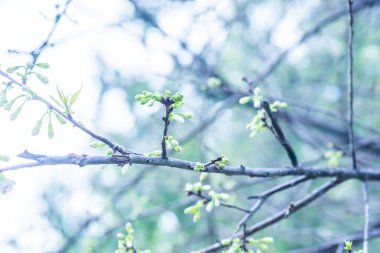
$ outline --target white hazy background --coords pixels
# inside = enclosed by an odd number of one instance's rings
[[[99,68],[96,59],[101,57],[109,69],[118,69],[125,75],[142,75],[146,78],[152,78],[158,87],[165,81],[165,76],[170,73],[174,65],[168,53],[178,53],[183,64],[189,64],[192,57],[181,50],[177,41],[163,36],[153,29],[148,31],[146,46],[139,41],[143,31],[142,25],[128,21],[122,27],[115,25],[122,20],[127,20],[133,15],[134,9],[128,1],[116,0],[105,1],[95,0],[90,1],[73,0],[67,11],[67,16],[59,24],[51,40],[56,46],[44,50],[37,62],[48,62],[51,68],[40,72],[48,77],[50,82],[47,86],[34,79],[29,80],[29,85],[47,98],[49,94],[55,94],[57,85],[66,92],[73,92],[83,85],[82,94],[74,108],[76,118],[89,128],[100,134],[106,135],[111,132],[127,132],[133,130],[135,120],[125,100],[124,94],[115,88],[106,94],[102,105],[97,105],[99,93]],[[16,182],[13,191],[6,195],[0,195],[0,253],[38,253],[56,250],[62,244],[59,237],[44,218],[42,214],[46,207],[40,195],[54,182],[64,183],[74,194],[65,200],[65,205],[72,212],[95,214],[100,212],[104,203],[101,198],[92,195],[88,188],[88,176],[96,167],[79,168],[72,166],[48,166],[37,168],[27,169],[5,173],[6,177]],[[53,26],[56,13],[55,4],[65,4],[61,2],[38,0],[2,0],[0,4],[0,62],[2,71],[11,66],[22,65],[31,60],[28,54],[11,54],[6,51],[12,49],[27,53],[40,46]],[[36,122],[45,111],[45,107],[37,102],[30,102],[15,121],[9,121],[9,112],[0,109],[0,154],[11,156],[10,163],[0,163],[0,167],[22,162],[15,156],[26,149],[31,152],[49,154],[87,153],[91,152],[88,147],[91,139],[79,130],[70,126],[55,124],[55,139],[47,138],[46,124],[37,137],[31,136],[31,131]],[[202,0],[193,2],[193,8],[181,8],[169,9],[158,16],[159,23],[167,33],[175,38],[187,38],[192,52],[200,52],[205,44],[212,38],[215,45],[223,43],[226,36],[225,31],[211,14],[206,23],[192,24],[193,15],[211,6],[226,18],[232,15],[231,1],[225,0]],[[307,9],[302,2],[302,12],[297,12],[297,8],[274,32],[274,44],[281,48],[291,47],[297,40],[300,34],[295,25],[303,15],[307,15]],[[255,10],[252,20],[258,30],[267,29],[276,12],[276,6],[270,3],[262,8]],[[9,241],[17,241],[18,250],[8,246]],[[301,57],[302,47],[292,57],[296,60]],[[320,1],[308,1],[309,9]],[[189,32],[190,25],[195,27]]]

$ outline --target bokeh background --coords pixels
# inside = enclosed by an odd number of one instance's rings
[[[38,61],[49,63],[51,67],[41,72],[49,78],[47,86],[34,79],[29,81],[30,86],[44,96],[55,95],[57,86],[72,93],[83,85],[82,93],[74,108],[75,118],[91,129],[136,152],[147,152],[159,149],[162,130],[162,108],[158,105],[148,108],[137,104],[133,97],[143,90],[180,91],[186,96],[183,110],[195,116],[184,124],[171,124],[170,134],[183,142],[183,152],[174,157],[206,162],[224,153],[236,165],[242,164],[257,167],[289,165],[286,155],[269,131],[251,139],[245,126],[255,114],[252,106],[240,106],[236,100],[247,92],[247,84],[241,80],[244,75],[254,81],[253,85],[261,88],[267,98],[288,102],[287,109],[279,113],[280,121],[302,164],[326,166],[324,155],[330,142],[343,151],[347,148],[347,129],[345,125],[347,69],[347,2],[342,0],[327,1],[315,0],[260,1],[256,0],[175,0],[171,1],[127,0],[94,1],[72,0]],[[202,213],[202,220],[196,224],[183,211],[194,199],[186,196],[183,188],[186,182],[195,182],[199,176],[193,173],[174,169],[134,166],[123,169],[116,167],[100,167],[50,166],[9,172],[5,175],[16,182],[13,192],[0,196],[0,253],[83,252],[112,252],[116,247],[116,232],[121,231],[126,221],[133,221],[138,245],[158,253],[189,252],[232,234],[242,214],[234,210],[219,208],[211,213]],[[358,156],[362,166],[375,167],[379,164],[379,106],[380,12],[378,1],[355,0],[355,16],[354,67],[356,131],[360,146]],[[344,237],[363,229],[361,184],[353,181],[336,188],[323,198],[292,217],[256,235],[271,236],[276,240],[269,252],[290,252]],[[40,46],[55,25],[55,15],[64,9],[64,1],[15,0],[0,2],[0,63],[2,69],[31,61],[30,52]],[[44,105],[30,102],[15,121],[9,121],[9,112],[0,110],[0,154],[11,156],[10,165],[23,161],[15,156],[26,149],[35,153],[65,155],[70,153],[103,154],[103,150],[94,150],[89,146],[92,139],[70,125],[54,124],[55,138],[48,139],[46,125],[38,136],[31,136],[31,129],[45,111]],[[208,182],[217,189],[231,194],[231,202],[249,208],[253,201],[245,198],[277,184],[285,179],[256,179],[211,175]],[[316,180],[272,198],[250,222],[254,223],[287,206],[289,202],[306,194],[325,180]],[[370,182],[372,224],[379,224],[379,187]],[[380,243],[379,239],[370,242],[374,253]],[[349,165],[349,159],[342,159],[342,165]]]

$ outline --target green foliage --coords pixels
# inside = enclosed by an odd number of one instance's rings
[[[222,83],[222,80],[218,78],[214,77],[210,77],[209,79],[208,77],[207,83],[207,87],[210,88],[215,88],[219,87]]]
[[[25,65],[21,65],[9,67],[6,71],[8,72],[6,73],[12,73],[16,72],[16,74],[22,78],[23,83],[26,83],[29,77],[33,75],[39,79],[39,81],[45,84],[48,84],[49,82],[48,78],[40,73],[32,70],[34,66],[35,66],[41,69],[47,69],[50,67],[48,63],[38,63],[33,66],[30,62]]]
[[[201,216],[201,209],[204,205],[204,200],[198,200],[195,205],[188,207],[184,210],[184,213],[187,214],[192,214],[193,216],[193,222],[195,223],[199,221]]]
[[[220,206],[220,201],[223,200],[228,200],[229,196],[228,194],[224,193],[217,193],[211,190],[211,191],[208,192],[209,197],[210,195],[211,201],[208,202],[205,209],[206,209],[207,212],[211,212],[212,211],[214,207],[216,207]]]
[[[201,171],[205,170],[204,166],[199,162],[197,162],[194,168],[194,171],[198,172]]]
[[[262,100],[263,100],[263,96],[260,88],[258,87],[256,87],[253,92],[253,95],[249,96],[246,96],[239,99],[239,103],[243,105],[246,104],[247,104],[252,101],[254,108],[260,108]]]
[[[38,135],[40,132],[45,117],[48,117],[47,133],[49,138],[53,138],[54,136],[54,129],[52,117],[52,114],[55,115],[55,119],[61,124],[66,124],[66,120],[60,115],[56,112],[51,109],[47,109],[46,111],[36,123],[32,130],[31,134],[34,136]]]
[[[269,244],[273,243],[273,241],[274,241],[272,237],[265,237],[260,239],[246,238],[245,245],[246,243],[245,247],[242,239],[238,238],[224,240],[220,243],[225,246],[231,246],[226,250],[222,252],[224,253],[262,253],[263,251],[267,251],[269,248]],[[246,249],[247,245],[248,245],[254,248],[252,249]]]
[[[90,143],[90,147],[95,148],[104,148],[108,146],[104,143],[99,141],[94,141]]]
[[[72,110],[73,105],[77,100],[79,96],[83,86],[81,86],[76,92],[66,95],[62,90],[57,87],[58,99],[57,99],[52,96],[50,96],[53,100],[63,111],[66,115],[70,116],[74,113]]]
[[[265,130],[265,123],[264,121],[265,117],[265,113],[264,109],[262,109],[257,111],[256,115],[255,115],[250,123],[246,125],[246,129],[247,128],[251,131],[250,136],[252,138],[254,137]]]
[[[332,150],[332,145],[329,145],[329,147],[331,150],[325,152],[324,155],[324,156],[327,160],[327,164],[329,168],[335,168],[339,166],[344,155],[344,154],[342,151],[338,150]]]
[[[165,124],[163,140],[166,149],[172,149],[176,152],[182,152],[182,147],[180,146],[178,141],[173,138],[173,136],[167,136],[167,128],[171,121],[175,120],[180,123],[184,123],[186,118],[192,118],[192,114],[188,113],[182,113],[173,111],[180,107],[184,104],[184,96],[178,92],[172,95],[172,91],[166,90],[164,95],[156,91],[154,92],[145,91],[135,96],[136,101],[142,105],[153,106],[155,102],[158,102],[165,106],[165,115],[163,118]],[[156,151],[152,151],[154,152],[145,153],[146,156],[158,156],[159,153]],[[166,155],[166,153],[160,150],[160,155]]]
[[[344,249],[350,252],[352,251],[352,247],[353,243],[354,242],[350,241],[345,240],[344,243],[344,247],[345,245]],[[363,253],[363,250],[358,250],[360,251],[355,251],[352,253]]]
[[[250,136],[252,138],[254,137],[265,130],[267,126],[265,125],[266,114],[264,109],[259,109],[261,108],[261,104],[263,101],[263,96],[260,88],[256,87],[253,92],[253,95],[240,98],[239,103],[242,104],[246,104],[252,101],[253,105],[253,107],[258,109],[255,115],[249,124],[246,125],[246,129],[247,128],[251,131]],[[270,103],[270,108],[271,112],[276,112],[279,110],[278,109],[287,107],[287,104],[283,102],[277,101],[272,102],[274,103]]]
[[[51,117],[51,110],[48,110],[48,137],[52,139],[54,136],[54,131],[52,122]]]
[[[156,150],[154,151],[143,153],[144,156],[155,157],[160,157],[162,155],[162,151],[160,150]]]
[[[126,234],[122,233],[118,233],[117,236],[118,239],[117,248],[114,253],[151,253],[151,251],[149,250],[139,250],[135,248],[134,241],[134,230],[131,223],[126,223],[125,228]]]
[[[162,100],[162,95],[158,92],[157,91],[153,93],[148,91],[143,91],[142,93],[135,96],[136,101],[138,101],[141,105],[145,105],[146,104],[150,107],[154,105],[155,102],[161,102]]]
[[[223,155],[219,158],[221,159],[217,159],[214,164],[215,164],[217,168],[221,169],[225,167],[225,165],[229,162],[229,158]]]
[[[165,139],[166,142],[166,146],[169,150],[172,149],[176,152],[182,152],[182,147],[180,146],[178,141],[172,138],[174,137],[170,136],[166,136]]]
[[[201,215],[201,211],[204,205],[207,212],[211,212],[214,208],[220,206],[222,200],[227,200],[229,197],[229,195],[225,193],[217,193],[213,191],[211,185],[203,183],[207,177],[207,173],[201,173],[199,181],[193,184],[187,182],[185,186],[185,190],[189,195],[194,194],[198,196],[203,196],[202,194],[205,192],[208,192],[208,198],[204,197],[204,199],[196,201],[196,204],[186,208],[184,211],[185,214],[193,214],[193,222],[199,222]]]

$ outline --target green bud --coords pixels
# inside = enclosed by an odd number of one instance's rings
[[[220,193],[219,195],[220,199],[227,200],[229,198],[229,194],[225,193]]]
[[[192,184],[188,183],[186,183],[185,187],[185,191],[188,192],[189,192],[193,191],[193,187],[194,188]]]
[[[124,234],[120,233],[117,233],[117,236],[116,234],[117,238],[122,239],[124,238]]]
[[[180,102],[175,102],[173,106],[175,109],[179,108],[180,107],[184,104],[183,101],[178,101]]]
[[[212,201],[210,202],[206,205],[205,209],[207,212],[211,212],[214,207],[214,203]]]
[[[22,109],[24,104],[21,105],[11,114],[9,118],[10,118],[11,121],[15,120],[18,116]]]
[[[19,97],[16,97],[12,99],[13,100],[7,101],[9,102],[5,104],[4,110],[10,110],[14,104],[15,102]]]
[[[184,123],[185,120],[184,119],[182,116],[176,113],[171,113],[169,117],[169,120],[174,120],[179,123]]]
[[[252,99],[251,96],[246,96],[244,97],[243,97],[239,99],[239,103],[243,105],[249,103],[251,100]]]
[[[175,95],[173,95],[172,99],[175,103],[182,102],[184,97],[182,94],[177,92]]]
[[[2,107],[7,103],[6,96],[4,92],[3,91],[0,97],[0,107]]]
[[[198,212],[198,207],[194,205],[194,206],[187,207],[184,211],[185,214],[196,214],[194,213]]]
[[[126,222],[125,229],[128,233],[133,233],[133,227],[131,223],[129,221],[127,224]]]
[[[175,152],[182,152],[183,150],[183,148],[179,145],[174,145],[173,148]]]
[[[63,118],[60,114],[56,113],[54,113],[55,116],[58,122],[62,124],[66,124],[67,123],[66,119]]]
[[[200,220],[200,213],[198,210],[198,212],[194,214],[193,218],[193,222],[196,223]]]
[[[136,101],[141,101],[142,100],[144,96],[141,94],[139,94],[135,96]]]
[[[200,176],[200,181],[202,182],[206,179],[208,174],[206,172],[202,172]]]
[[[93,141],[92,143],[91,141],[90,147],[95,148],[102,148],[108,146],[104,143],[99,141]]]
[[[207,82],[207,86],[210,88],[214,88],[218,87],[222,84],[222,80],[218,78],[214,77],[212,77],[208,79]]]
[[[43,119],[41,119],[38,121],[37,122],[32,131],[32,135],[35,136],[39,134],[42,124]]]
[[[51,122],[49,122],[48,127],[48,136],[51,140],[54,136],[54,131],[53,126]]]
[[[265,237],[260,239],[261,242],[269,244],[269,243],[273,243],[274,239],[271,237]]]
[[[209,191],[213,188],[209,185],[203,185],[202,188],[203,191]]]
[[[194,170],[195,171],[197,172],[202,171],[205,169],[203,165],[199,162],[197,162],[195,167]]]
[[[223,246],[227,246],[231,244],[231,239],[225,239],[221,241],[221,243]]]

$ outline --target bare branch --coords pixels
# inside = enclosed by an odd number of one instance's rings
[[[288,217],[304,207],[308,206],[311,203],[342,182],[343,181],[337,178],[329,182],[316,189],[312,192],[306,196],[293,203],[290,203],[289,206],[276,214],[250,227],[246,230],[244,235],[240,232],[236,237],[228,238],[226,240],[230,239],[230,240],[237,237],[242,238],[242,236],[245,236],[251,235],[268,227]],[[203,253],[215,252],[220,249],[225,247],[228,245],[223,245],[219,242],[214,244],[200,250],[198,252]]]
[[[239,230],[243,225],[247,223],[247,222],[260,208],[265,201],[272,195],[290,188],[295,186],[308,180],[310,180],[310,178],[305,176],[301,176],[301,177],[295,179],[280,185],[274,187],[266,191],[260,195],[258,196],[252,196],[248,198],[258,198],[258,200],[251,208],[249,213],[240,220],[237,226],[237,230]]]
[[[172,158],[164,159],[160,157],[151,157],[140,155],[131,154],[125,155],[101,156],[95,156],[70,154],[65,156],[50,156],[30,153],[26,151],[18,156],[37,161],[34,163],[28,163],[15,166],[4,167],[0,169],[0,172],[18,170],[23,168],[27,168],[48,165],[59,165],[68,164],[77,165],[81,167],[91,165],[95,165],[112,164],[122,166],[126,165],[139,164],[155,166],[162,166],[188,170],[193,171],[196,166],[196,162]],[[349,168],[329,168],[299,167],[295,169],[291,167],[263,168],[252,168],[241,166],[236,167],[232,166],[226,166],[222,168],[215,165],[210,165],[205,168],[204,172],[223,174],[227,175],[257,177],[274,177],[297,176],[305,176],[313,178],[326,177],[338,177],[344,179],[352,179],[380,181],[380,169],[367,169],[353,170]]]
[[[351,154],[352,160],[352,165],[354,169],[357,169],[357,166],[355,150],[355,141],[353,125],[354,112],[353,108],[354,102],[353,77],[353,40],[354,32],[353,27],[354,23],[353,12],[353,0],[347,0],[349,9],[349,26],[348,49],[349,54],[348,57],[348,80],[347,84],[348,88],[348,117],[349,153]]]

